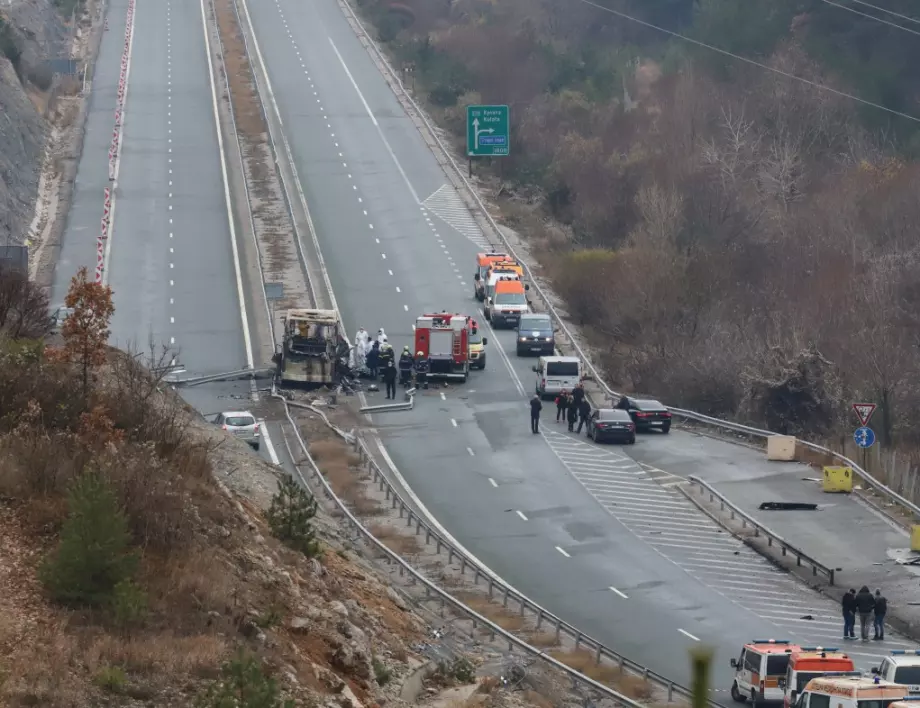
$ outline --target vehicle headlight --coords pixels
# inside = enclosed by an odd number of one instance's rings
[[[524,336],[520,337],[519,336],[519,341],[524,342],[528,341],[527,340],[527,337],[522,337]]]
[[[545,340],[546,342],[550,342],[552,341],[552,337],[546,337]]]

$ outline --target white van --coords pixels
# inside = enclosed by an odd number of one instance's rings
[[[846,675],[837,677],[833,673],[822,677],[812,679],[793,704],[794,708],[888,708],[892,705],[905,700],[908,696],[907,686],[883,681],[878,677],[870,678]]]
[[[580,381],[582,377],[582,369],[580,360],[576,357],[562,356],[541,356],[538,362],[532,369],[536,374],[535,391],[541,398],[549,396],[556,396],[563,390],[571,391]]]

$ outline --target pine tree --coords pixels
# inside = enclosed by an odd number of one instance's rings
[[[265,674],[261,665],[257,658],[244,654],[241,649],[236,657],[223,666],[221,676],[197,702],[198,708],[292,708],[294,701],[282,701],[276,682]]]
[[[69,493],[69,511],[61,532],[59,545],[41,565],[40,578],[53,599],[69,606],[99,606],[111,600],[116,584],[133,576],[138,558],[130,551],[130,537],[126,519],[109,484],[102,476],[95,472],[88,472],[76,479]]]
[[[290,547],[300,551],[309,557],[315,556],[321,551],[311,521],[315,516],[318,506],[314,496],[296,482],[290,474],[282,474],[278,491],[273,497],[267,516],[268,522],[274,536]]]

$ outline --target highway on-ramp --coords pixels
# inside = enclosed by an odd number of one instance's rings
[[[527,399],[533,388],[532,361],[515,357],[511,332],[488,333],[488,370],[474,373],[466,384],[422,392],[414,411],[377,417],[377,424],[392,458],[422,502],[465,547],[525,594],[614,648],[678,681],[688,682],[687,648],[700,640],[719,649],[715,680],[722,691],[730,685],[729,659],[752,637],[777,637],[824,645],[838,626],[836,607],[771,567],[700,514],[669,485],[680,479],[638,463],[618,450],[587,445],[544,416],[544,435],[533,436],[529,429]],[[487,244],[429,149],[356,37],[335,0],[247,2],[259,49],[256,66],[264,62],[348,332],[363,326],[373,333],[383,326],[397,350],[411,341],[414,316],[430,311],[473,312],[472,275],[475,253]],[[793,627],[784,620],[807,613],[815,619],[808,628]],[[645,438],[635,447],[654,449],[661,439]]]

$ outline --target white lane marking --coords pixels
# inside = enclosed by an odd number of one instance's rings
[[[699,641],[701,640],[697,637],[684,630],[679,628],[678,631],[687,637],[694,641]]]
[[[499,486],[497,482],[492,478],[489,478],[489,481],[492,486],[497,488]]]
[[[617,587],[610,586],[609,589],[624,599],[628,599],[628,596],[623,592],[616,588]]]
[[[267,451],[273,465],[279,465],[279,459],[271,440],[267,426],[264,419],[259,419],[259,423],[262,431],[262,437],[264,440]]]
[[[381,255],[384,260],[386,259],[386,255],[387,254],[383,253]]]
[[[404,305],[404,309],[407,313],[409,310],[408,305]]]
[[[467,447],[467,450],[470,456],[475,456],[475,453],[471,447]]]
[[[443,393],[445,392],[440,392],[440,396],[442,400],[446,400],[446,395]]]
[[[396,291],[397,293],[401,293],[401,290],[399,286],[396,286]]]
[[[416,203],[421,203],[417,194],[391,146],[387,140],[378,122],[360,89],[334,42],[330,36],[329,41],[346,74],[357,93],[379,135],[407,186],[412,196]]]
[[[451,417],[451,422],[453,426],[454,427],[458,427],[458,424],[456,420],[452,418]]]
[[[571,558],[570,554],[560,547],[559,546],[555,546],[555,548],[559,553],[568,558]]]
[[[247,314],[236,233],[229,184],[228,173],[225,156],[224,143],[220,121],[210,42],[208,35],[207,18],[205,7],[205,1],[201,0],[200,4],[203,34],[205,39],[205,47],[207,59],[209,80],[212,96],[212,105],[217,135],[227,217],[232,250],[243,334],[248,368],[254,368],[254,358]]]
[[[521,511],[517,509],[516,514],[524,521],[528,521],[528,517]]]
[[[394,276],[393,271],[388,269],[388,272],[390,276]]]

